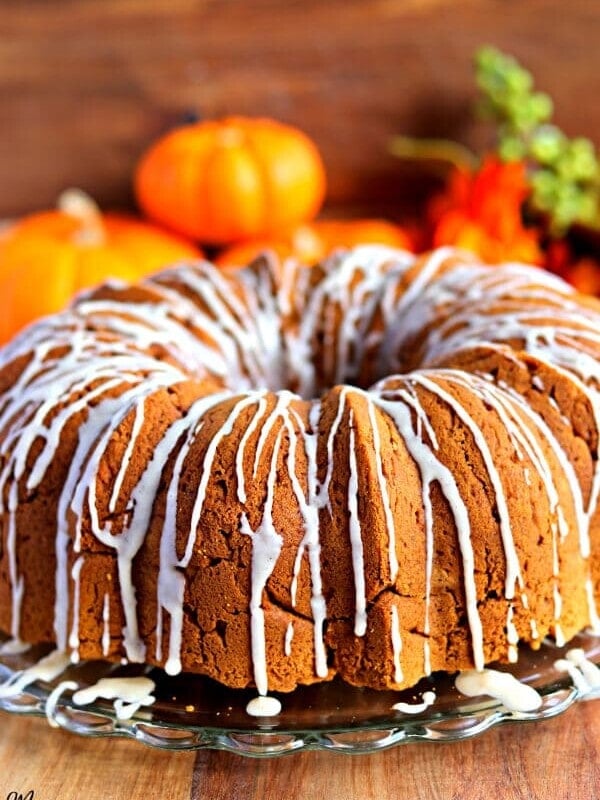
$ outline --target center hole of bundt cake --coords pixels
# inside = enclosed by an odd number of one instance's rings
[[[358,340],[354,331],[345,333],[346,341],[340,339],[344,332],[336,330],[335,336],[328,335],[327,331],[315,331],[309,346],[297,349],[289,343],[285,344],[280,362],[270,364],[264,374],[265,384],[261,387],[274,391],[290,391],[309,401],[317,399],[335,387],[342,385],[366,391],[380,380],[403,371],[405,358],[401,355],[394,359],[385,359],[379,347]]]
[[[348,359],[341,360],[336,348],[319,336],[313,340],[310,353],[302,348],[301,355],[291,346],[285,346],[269,358],[265,358],[257,371],[243,370],[241,375],[231,376],[227,383],[232,390],[243,390],[278,392],[288,391],[299,396],[306,401],[316,400],[335,387],[341,385],[366,390],[380,379],[388,375],[390,371],[380,365],[376,353],[372,359],[363,361],[350,355]]]
[[[289,391],[300,396],[303,400],[310,401],[316,400],[337,386],[341,385],[366,390],[384,375],[379,376],[375,370],[366,375],[356,373],[355,369],[344,369],[339,366],[334,370],[328,369],[326,364],[321,364],[321,359],[317,358],[313,363],[294,363],[286,374],[264,376],[269,379],[261,386],[255,385],[255,389],[265,389],[276,392]]]
[[[336,387],[342,385],[366,391],[379,381],[386,378],[391,374],[398,374],[404,371],[404,358],[398,358],[395,363],[386,363],[379,352],[373,350],[367,357],[357,348],[355,357],[353,349],[349,352],[347,358],[341,359],[336,348],[319,338],[314,347],[311,359],[301,360],[291,355],[281,371],[269,370],[266,383],[263,387],[273,391],[290,391],[309,401],[317,399]]]
[[[306,400],[316,399],[336,386],[344,385],[364,390],[388,375],[404,372],[404,367],[415,362],[414,353],[402,353],[404,325],[399,325],[396,313],[389,326],[397,280],[415,260],[410,254],[377,246],[361,246],[349,251],[341,251],[322,263],[309,267],[290,260],[281,263],[265,254],[223,282],[220,274],[194,274],[188,279],[194,289],[198,284],[207,312],[202,347],[213,345],[220,363],[209,367],[232,390],[289,391]]]

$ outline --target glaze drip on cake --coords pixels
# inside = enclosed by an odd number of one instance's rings
[[[238,272],[219,271],[207,263],[180,266],[129,288],[109,283],[21,334],[0,355],[0,627],[17,642],[52,641],[74,659],[104,657],[203,673],[233,687],[256,686],[260,695],[339,675],[351,684],[400,689],[437,670],[481,669],[492,660],[514,661],[519,641],[537,646],[546,634],[564,642],[589,624],[599,631],[600,526],[599,405],[600,307],[539,269],[512,264],[491,268],[458,251],[443,249],[421,258],[386,248],[370,247],[339,254],[313,268],[263,259]]]

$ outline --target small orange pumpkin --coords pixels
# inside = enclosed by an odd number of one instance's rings
[[[379,244],[406,250],[413,250],[413,244],[410,236],[404,229],[388,221],[375,219],[358,219],[354,220],[320,220],[294,228],[284,237],[271,240],[266,239],[244,242],[226,249],[217,257],[216,262],[221,266],[240,266],[248,263],[265,250],[273,251],[282,258],[294,257],[307,264],[316,263],[338,247],[351,247],[361,244]]]
[[[301,131],[273,120],[233,117],[220,120],[197,123],[179,128],[160,139],[142,156],[135,175],[135,190],[139,205],[148,217],[182,234],[206,243],[223,245],[251,238],[271,237],[292,226],[313,218],[321,207],[325,191],[325,174],[322,161],[314,143]]]
[[[353,220],[318,220],[313,225],[314,231],[323,241],[325,249],[329,252],[337,247],[350,247],[362,244],[374,244],[387,245],[394,248],[411,250],[413,248],[411,238],[407,232],[399,226],[386,220],[376,219],[357,219]]]
[[[219,266],[244,266],[254,260],[257,256],[266,251],[273,251],[282,259],[293,257],[306,264],[317,263],[325,254],[322,240],[315,232],[312,225],[304,224],[293,229],[284,236],[271,239],[253,239],[233,245],[221,251],[215,258],[215,263]]]
[[[23,326],[41,316],[58,311],[78,292],[110,278],[133,282],[174,262],[198,257],[202,255],[194,245],[135,218],[114,214],[102,215],[91,199],[77,190],[69,190],[59,197],[59,210],[31,214],[7,228],[0,239],[0,343],[6,342]]]

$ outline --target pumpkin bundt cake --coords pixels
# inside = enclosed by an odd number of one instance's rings
[[[231,274],[204,263],[179,266],[130,287],[110,283],[76,300],[70,309],[29,327],[0,354],[0,628],[18,642],[52,642],[77,658],[124,660],[205,674],[231,687],[284,690],[338,675],[349,684],[400,689],[437,670],[451,671],[516,659],[519,641],[535,647],[549,634],[561,643],[587,626],[600,629],[596,605],[600,592],[599,441],[600,305],[538,268],[514,264],[490,267],[461,252],[445,248],[420,258],[383,247],[363,247],[337,254],[314,269],[263,259]]]

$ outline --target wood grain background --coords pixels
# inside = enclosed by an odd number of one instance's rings
[[[314,136],[322,149],[330,178],[330,203],[335,206],[357,204],[373,213],[382,207],[390,211],[413,203],[412,173],[385,152],[392,133],[451,136],[476,146],[484,145],[489,132],[471,121],[470,107],[474,95],[471,54],[481,43],[494,43],[523,59],[556,101],[558,121],[571,133],[585,132],[600,142],[600,79],[600,3],[595,0],[323,0],[47,0],[23,2],[2,1],[0,9],[0,215],[10,215],[52,204],[61,188],[77,184],[106,204],[121,205],[129,201],[131,168],[143,148],[154,137],[189,116],[211,117],[232,113],[271,115],[297,124]]]

